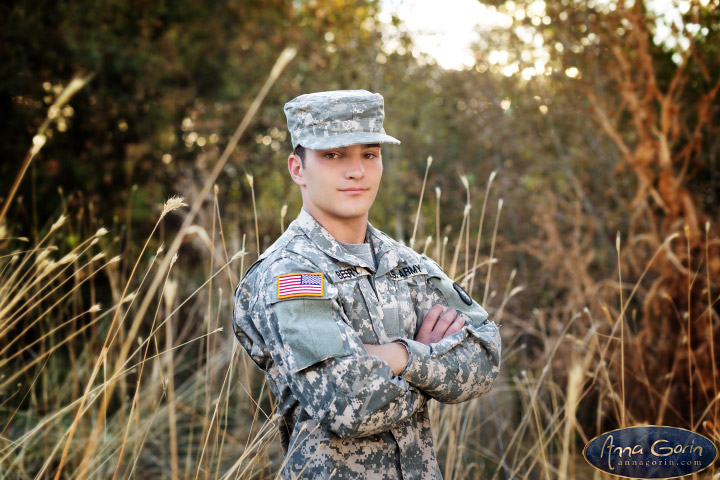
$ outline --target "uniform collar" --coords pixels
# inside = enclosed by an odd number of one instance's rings
[[[302,208],[299,215],[294,222],[297,226],[322,252],[336,260],[350,265],[363,267],[375,273],[375,266],[369,264],[364,260],[347,252],[333,236],[306,210]],[[385,274],[397,266],[400,258],[387,237],[368,223],[366,236],[369,240],[378,263],[377,275]]]
[[[368,231],[367,235],[373,248],[378,264],[376,275],[380,276],[386,274],[391,270],[398,266],[400,262],[400,257],[394,243],[385,234],[378,230],[368,223]]]

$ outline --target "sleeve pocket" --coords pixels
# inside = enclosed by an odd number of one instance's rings
[[[457,290],[453,281],[446,277],[432,276],[428,280],[429,284],[441,293],[447,302],[447,306],[467,315],[474,326],[479,326],[486,322],[488,318],[488,313],[476,302],[472,300],[470,305],[464,302],[460,291]],[[464,290],[461,291],[467,295]]]
[[[339,327],[336,323],[333,312],[331,299],[293,299],[277,302],[273,307],[276,316],[283,341],[288,350],[288,366],[293,373],[299,371],[326,359],[345,355],[344,344]]]

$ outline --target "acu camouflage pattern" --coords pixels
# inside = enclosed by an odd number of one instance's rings
[[[442,479],[435,455],[426,402],[432,398],[445,403],[463,402],[489,391],[499,370],[501,347],[498,329],[479,304],[465,305],[452,286],[452,282],[433,261],[396,242],[368,224],[368,237],[377,260],[378,268],[349,253],[305,210],[248,271],[236,290],[233,317],[234,332],[244,349],[265,373],[272,391],[278,400],[279,431],[286,456],[282,474],[285,479]],[[413,340],[428,309],[437,302],[456,309],[465,321],[464,329],[428,347]],[[322,272],[325,280],[324,297],[303,297],[277,300],[277,276],[297,272]],[[367,354],[362,343],[381,344],[400,340],[408,349],[409,361],[403,374],[395,376],[387,363],[378,357]]]
[[[384,100],[381,95],[363,90],[342,90],[301,95],[285,104],[284,108],[291,137],[293,148],[299,145],[309,149],[321,150],[359,144],[378,144],[382,143],[399,144],[400,141],[386,134],[383,127],[384,113]]]

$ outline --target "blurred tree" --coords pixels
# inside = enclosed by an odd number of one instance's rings
[[[472,178],[487,178],[490,168],[482,167],[493,155],[479,155],[477,126],[483,126],[485,143],[495,130],[489,128],[502,113],[495,95],[496,77],[487,74],[480,79],[486,87],[477,92],[478,73],[445,71],[414,49],[407,30],[397,17],[388,25],[378,21],[379,3],[374,0],[305,1],[274,0],[269,2],[227,1],[201,5],[182,1],[138,5],[130,0],[104,5],[91,2],[56,2],[45,5],[21,1],[0,7],[2,75],[0,101],[7,106],[0,128],[9,141],[3,142],[0,191],[6,191],[50,103],[72,76],[93,71],[96,77],[75,97],[49,132],[50,138],[23,181],[19,197],[22,208],[13,208],[14,226],[32,232],[35,222],[45,222],[58,207],[58,186],[73,209],[94,201],[93,211],[105,224],[135,222],[133,235],[142,238],[158,205],[173,193],[190,196],[222,149],[283,47],[293,43],[300,53],[276,84],[218,182],[228,229],[251,233],[254,228],[249,187],[244,173],[254,174],[263,249],[279,234],[279,211],[287,203],[289,221],[300,209],[300,197],[284,170],[290,147],[282,105],[296,95],[313,91],[360,88],[383,92],[388,107],[386,128],[404,141],[403,146],[384,149],[387,177],[372,221],[404,238],[412,220],[428,154],[436,156],[432,182],[449,191],[460,189],[459,174],[470,173]],[[463,210],[450,207],[464,197],[445,195],[444,225],[459,223]]]
[[[51,137],[22,186],[27,225],[32,224],[30,212],[36,212],[39,219],[47,219],[56,208],[57,187],[67,192],[82,192],[98,205],[97,212],[107,220],[124,212],[133,183],[139,185],[146,201],[133,203],[133,219],[141,221],[189,175],[201,176],[241,117],[283,47],[294,43],[302,54],[268,99],[228,172],[235,195],[248,189],[242,185],[239,169],[264,169],[269,152],[278,152],[285,137],[281,105],[295,94],[314,89],[369,87],[377,74],[371,67],[380,48],[376,1],[298,2],[275,0],[270,2],[240,1],[202,3],[177,1],[156,2],[151,5],[128,1],[99,4],[95,2],[16,2],[0,5],[0,52],[1,64],[0,101],[5,108],[0,127],[3,134],[0,191],[6,191],[50,103],[74,75],[95,71],[94,80],[79,93],[49,132]]]
[[[713,290],[720,266],[714,240],[718,236],[717,226],[711,224],[709,254],[705,259],[706,238],[705,223],[714,218],[718,193],[716,125],[719,119],[718,101],[720,58],[718,54],[718,12],[716,2],[689,1],[668,9],[639,0],[632,2],[494,2],[513,19],[511,27],[477,57],[491,67],[506,54],[504,73],[546,80],[551,103],[543,100],[544,112],[556,110],[576,121],[580,112],[594,121],[569,123],[554,115],[546,115],[556,126],[546,131],[556,142],[557,160],[572,166],[550,181],[556,188],[565,182],[576,186],[583,208],[564,217],[552,200],[537,204],[536,224],[544,233],[525,247],[539,263],[538,272],[550,272],[548,306],[562,305],[579,312],[583,305],[594,305],[596,313],[601,314],[599,299],[615,304],[616,290],[599,291],[596,278],[614,278],[611,242],[580,242],[577,235],[607,235],[598,228],[604,223],[609,231],[620,230],[628,241],[622,243],[623,280],[635,282],[668,235],[680,232],[681,236],[654,261],[644,287],[630,306],[643,312],[629,325],[635,334],[625,347],[635,355],[626,358],[628,385],[628,415],[636,421],[665,422],[687,425],[706,419],[708,400],[717,393],[718,375],[712,350],[720,336],[715,309],[708,303],[708,289]],[[564,262],[576,248],[581,253],[583,248],[592,249],[605,245],[596,259]],[[547,150],[537,161],[553,159]],[[693,273],[708,267],[708,276]],[[564,191],[554,188],[548,199]],[[668,412],[666,401],[676,407]],[[670,384],[665,374],[673,371]],[[646,363],[642,355],[656,360]],[[543,208],[555,213],[547,217]]]

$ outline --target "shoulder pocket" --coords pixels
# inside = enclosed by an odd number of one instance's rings
[[[488,314],[478,303],[471,299],[465,290],[446,276],[442,277],[433,276],[428,279],[428,283],[442,294],[446,301],[448,307],[452,308],[465,314],[470,318],[472,324],[478,326],[483,324],[488,319]],[[471,303],[468,305],[467,300]]]
[[[488,318],[488,313],[476,302],[471,297],[462,287],[448,277],[435,262],[428,258],[424,257],[427,261],[428,271],[428,285],[438,291],[447,302],[447,306],[463,313],[469,317],[473,325],[478,326],[486,322]]]
[[[342,338],[340,329],[336,322],[336,315],[333,310],[333,301],[329,285],[325,285],[323,278],[322,294],[302,295],[294,294],[277,286],[278,279],[276,279],[276,286],[269,302],[277,320],[281,337],[287,351],[288,367],[294,373],[326,359],[345,355],[344,343]]]

